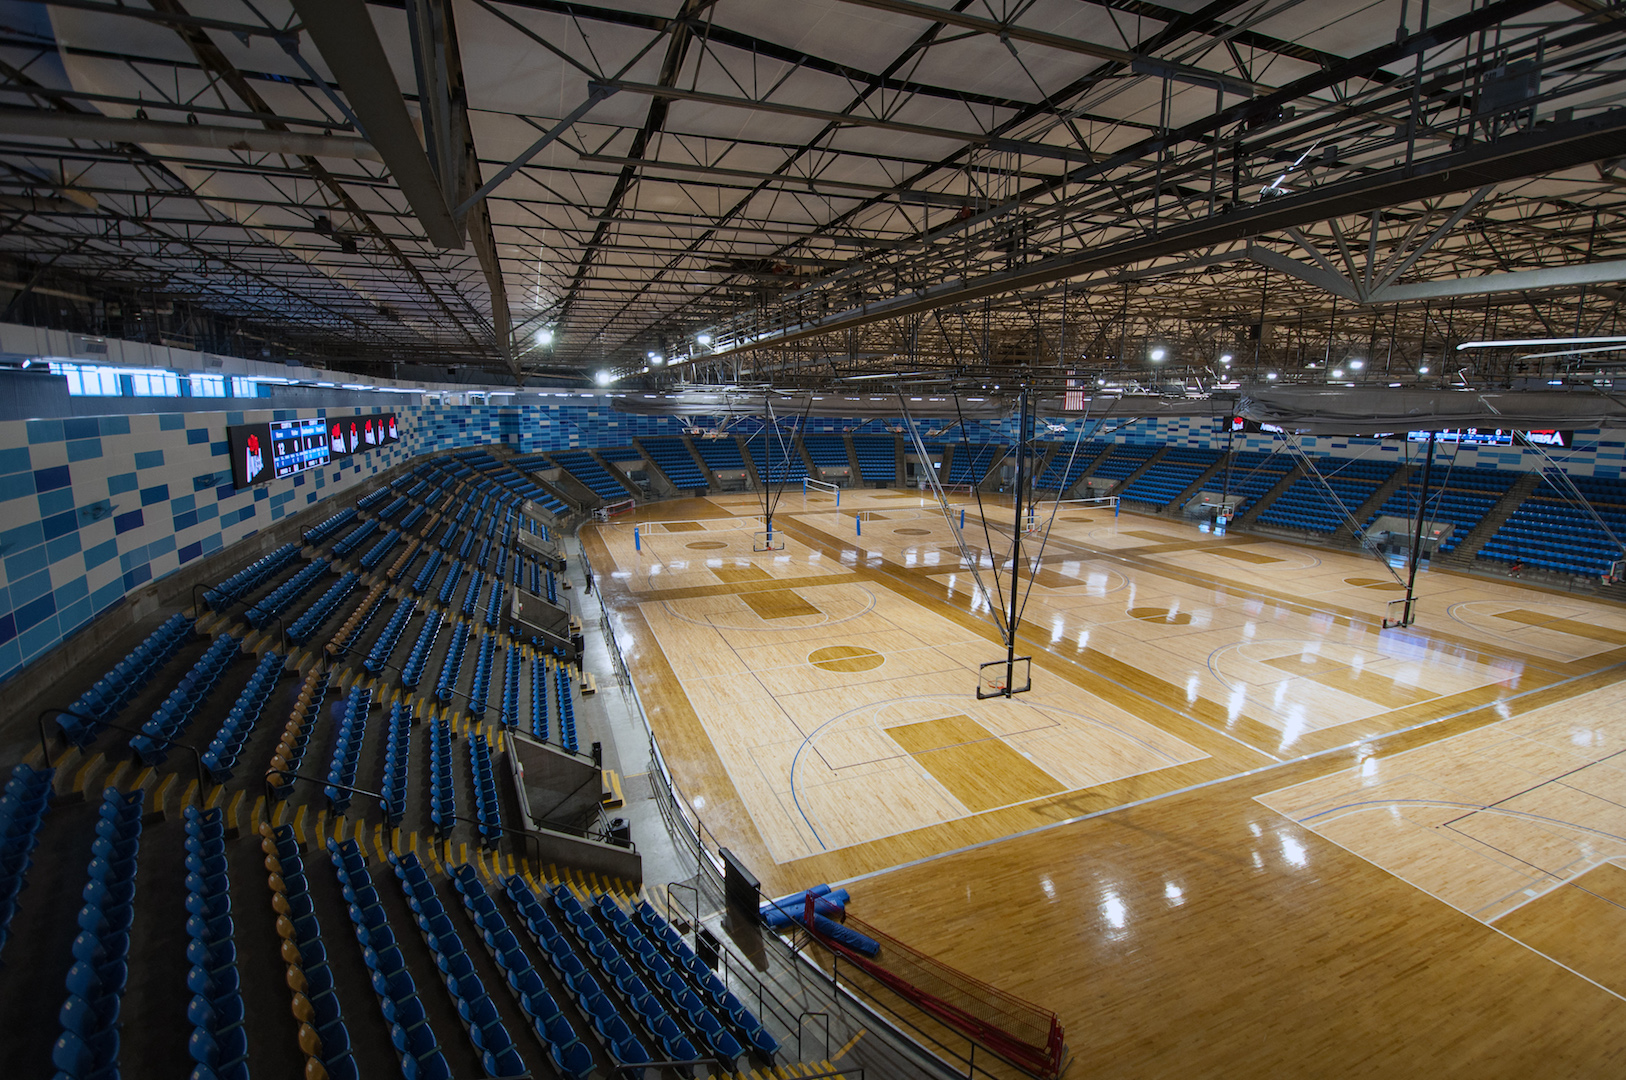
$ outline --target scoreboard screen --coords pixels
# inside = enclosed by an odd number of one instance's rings
[[[312,418],[239,425],[227,429],[234,483],[237,488],[244,488],[328,465],[338,458],[383,447],[399,441],[399,418],[394,412],[343,417]]]
[[[330,459],[329,446],[325,436],[325,422],[319,418],[276,422],[269,423],[274,478],[281,478],[328,464]]]

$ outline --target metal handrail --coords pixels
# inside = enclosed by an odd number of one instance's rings
[[[272,805],[276,801],[275,788],[271,781],[272,776],[280,776],[288,780],[301,780],[317,784],[324,787],[331,786],[354,794],[377,799],[384,809],[387,821],[394,811],[394,802],[384,793],[356,787],[283,769],[272,767],[266,770],[264,777],[266,791],[265,812],[268,821]]]
[[[42,710],[37,719],[38,730],[46,767],[52,767],[48,741],[45,731],[45,717],[67,715],[104,727],[137,735],[146,735],[145,731],[109,721],[105,721],[65,708],[52,707]],[[202,764],[200,752],[193,746],[174,740],[152,737],[167,750],[173,748],[185,750],[192,754],[198,776],[200,792],[207,789],[211,782]],[[61,735],[61,724],[57,725]]]

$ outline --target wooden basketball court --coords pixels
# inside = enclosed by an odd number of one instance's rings
[[[1626,1060],[1626,791],[1625,748],[1626,610],[1612,604],[1438,571],[1423,575],[1419,623],[1406,631],[1380,629],[1396,580],[1374,559],[1238,534],[1219,538],[1172,519],[1061,508],[1023,607],[1021,652],[1033,654],[1033,691],[1011,700],[976,701],[977,664],[1003,656],[985,609],[1008,604],[1009,507],[961,499],[974,575],[939,507],[909,491],[845,492],[841,496],[785,494],[774,517],[784,550],[752,552],[763,504],[751,495],[660,503],[582,534],[657,738],[685,798],[775,893],[823,881],[848,881],[863,918],[990,982],[1059,1009],[1083,1075],[1112,1074],[1115,1054],[1135,1063],[1124,1075],[1326,1075],[1334,1054],[1339,1075],[1603,1075]],[[1557,1061],[1546,1029],[1575,1025]]]

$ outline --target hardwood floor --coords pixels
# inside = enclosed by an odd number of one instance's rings
[[[582,531],[627,660],[670,770],[702,820],[778,894],[822,881],[847,881],[862,918],[980,978],[1056,1009],[1067,1026],[1075,1076],[1604,1076],[1626,1068],[1626,810],[1626,720],[1626,610],[1612,604],[1438,571],[1423,574],[1419,623],[1406,631],[1380,628],[1395,580],[1376,560],[1248,536],[1215,537],[1162,518],[1065,513],[1052,525],[1024,605],[1019,651],[1033,655],[1033,692],[1005,702],[975,700],[976,664],[1003,655],[987,609],[1009,605],[1008,526],[964,503],[969,564],[941,510],[911,492],[843,492],[840,508],[786,494],[773,517],[785,551],[751,553],[760,495],[640,506],[639,552],[629,522]]]

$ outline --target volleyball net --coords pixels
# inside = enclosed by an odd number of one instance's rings
[[[832,494],[835,499],[836,507],[840,506],[841,489],[838,484],[805,476],[802,482],[803,490],[804,506],[808,496],[814,492]]]
[[[1065,1058],[1064,1029],[1055,1013],[995,987],[928,956],[847,912],[843,920],[846,927],[874,940],[881,947],[875,958],[867,957],[820,931],[810,898],[802,925],[813,938],[878,982],[928,1014],[959,1031],[975,1042],[1029,1073],[1044,1078],[1059,1077]]]

